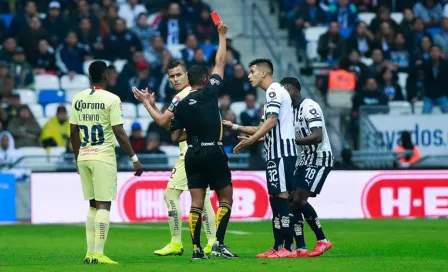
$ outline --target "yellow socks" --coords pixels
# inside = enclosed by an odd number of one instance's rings
[[[217,229],[217,240],[220,246],[224,244],[224,239],[229,221],[232,207],[229,203],[221,202],[216,216],[217,220],[216,219]]]
[[[88,252],[94,252],[95,240],[95,219],[97,210],[94,208],[90,207],[88,211],[88,212],[85,224],[86,228],[87,251]]]
[[[167,206],[169,226],[171,234],[171,242],[182,243],[181,237],[182,223],[182,213],[180,207],[179,198],[183,191],[167,188],[164,195],[164,198]]]
[[[194,207],[191,207],[189,217],[189,226],[193,245],[193,249],[196,250],[201,247],[200,240],[201,231],[202,213],[202,209]]]
[[[208,190],[204,201],[203,219],[204,217],[204,229],[206,233],[208,244],[213,244],[216,240],[216,219],[215,212],[213,208],[211,203],[209,191]]]
[[[109,227],[109,220],[110,212],[107,210],[103,209],[99,209],[96,213],[95,222],[95,241],[94,252],[96,253],[103,254],[104,248],[107,238]]]

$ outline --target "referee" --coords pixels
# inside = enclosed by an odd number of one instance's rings
[[[233,191],[231,181],[231,174],[228,165],[228,159],[223,149],[222,142],[223,128],[218,106],[218,96],[223,83],[223,79],[226,55],[226,40],[227,26],[220,21],[218,28],[219,36],[219,44],[212,75],[209,79],[206,65],[193,65],[188,71],[188,78],[192,89],[186,97],[177,104],[171,124],[172,138],[173,142],[187,141],[189,147],[185,157],[185,168],[192,201],[189,217],[189,224],[193,245],[193,260],[208,259],[201,248],[200,241],[202,214],[207,186],[216,191],[219,201],[219,208],[216,215],[217,229],[217,241],[213,247],[212,256],[235,259],[239,257],[224,246],[224,238],[230,217],[233,200],[232,199]]]

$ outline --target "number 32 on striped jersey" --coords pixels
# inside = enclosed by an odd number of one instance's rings
[[[103,144],[104,142],[104,134],[103,127],[100,125],[93,125],[90,132],[90,138],[89,135],[89,129],[87,126],[81,125],[78,127],[83,130],[84,134],[83,142],[82,142],[81,146],[84,147],[91,143],[92,146],[98,146]]]

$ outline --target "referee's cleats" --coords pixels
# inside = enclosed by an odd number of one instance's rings
[[[193,250],[192,259],[192,261],[202,260],[206,260],[211,259],[207,256],[209,255],[206,255],[202,249],[203,248],[200,248]]]
[[[236,259],[240,257],[234,253],[231,252],[228,247],[224,245],[219,245],[217,242],[214,246],[213,244],[212,253],[212,255],[216,257],[219,257],[229,259]]]
[[[85,257],[84,264],[91,264],[94,257],[94,253],[90,252],[87,252],[86,256]]]
[[[168,244],[163,248],[159,250],[154,251],[154,254],[160,256],[165,256],[174,255],[179,256],[183,255],[184,251],[182,244],[183,243],[180,243],[172,242]]]
[[[332,247],[332,243],[328,240],[324,241],[318,241],[315,248],[313,250],[309,255],[311,257],[316,257],[320,256],[325,252],[331,249]]]

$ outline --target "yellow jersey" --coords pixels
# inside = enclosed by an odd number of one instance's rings
[[[183,90],[178,93],[177,94],[173,99],[168,109],[170,112],[174,113],[175,108],[181,100],[182,100],[187,96],[188,96],[191,90],[191,88],[188,84]],[[184,141],[179,143],[179,147],[181,152],[181,156],[182,158],[185,154],[188,148],[188,145],[186,141]]]
[[[90,89],[87,89],[75,95],[72,102],[72,107],[70,119],[70,124],[78,125],[80,130],[81,144],[78,161],[85,161],[92,160],[105,162],[111,164],[116,165],[116,160],[115,149],[116,139],[112,127],[118,125],[122,125],[124,122],[122,112],[121,101],[118,96],[107,91],[94,86]]]

